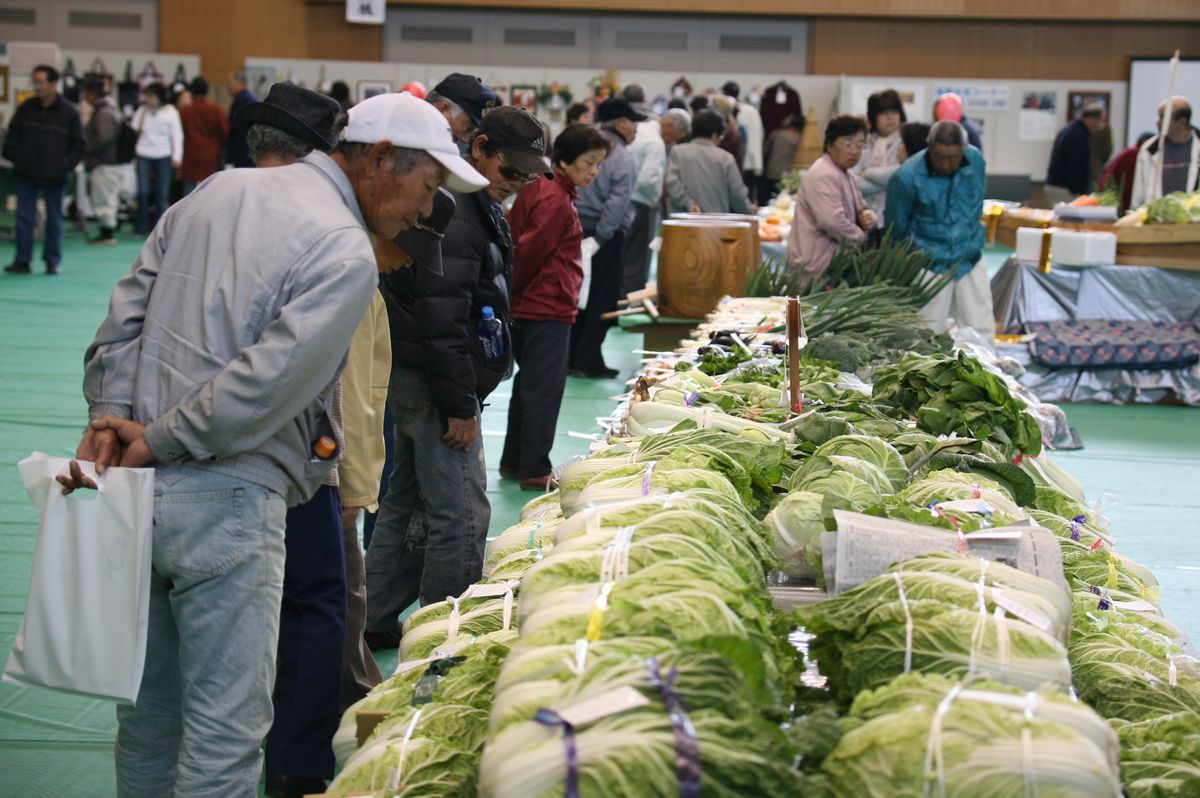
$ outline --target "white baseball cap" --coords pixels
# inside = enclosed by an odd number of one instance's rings
[[[433,105],[405,92],[375,95],[353,106],[348,113],[348,121],[340,136],[342,141],[373,144],[386,140],[397,146],[425,151],[450,171],[447,187],[458,192],[474,192],[486,186],[491,182],[461,157],[447,120]]]

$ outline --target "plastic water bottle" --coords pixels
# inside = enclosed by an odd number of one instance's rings
[[[484,306],[481,310],[482,318],[478,325],[477,331],[486,357],[491,358],[502,356],[505,351],[505,347],[502,322],[495,317],[494,309],[490,306]]]

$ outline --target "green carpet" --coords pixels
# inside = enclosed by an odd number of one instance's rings
[[[15,463],[37,448],[62,457],[72,455],[87,414],[80,390],[83,352],[104,315],[111,286],[136,258],[137,244],[129,241],[113,248],[89,248],[78,233],[68,234],[61,277],[0,275],[0,335],[8,341],[0,360],[0,508],[0,656],[6,657],[23,613],[37,520],[19,481]],[[1088,446],[1084,451],[1059,454],[1062,463],[1084,483],[1091,498],[1110,492],[1116,499],[1108,508],[1121,550],[1153,569],[1163,583],[1162,600],[1165,613],[1195,639],[1200,637],[1200,499],[1193,486],[1200,469],[1200,412],[1193,408],[1069,406],[1066,412]],[[115,724],[112,704],[0,684],[0,794],[35,798],[61,796],[106,798],[115,794],[111,751]],[[568,433],[594,431],[596,418],[612,411],[611,396],[625,390],[621,380],[591,381],[569,379],[552,458],[558,463],[586,452],[587,442]],[[503,439],[510,383],[498,388],[483,416],[493,514],[492,535],[514,522],[521,506],[531,497],[510,481],[501,482],[495,469]],[[608,364],[629,374],[637,364],[640,338],[614,329],[605,347]]]

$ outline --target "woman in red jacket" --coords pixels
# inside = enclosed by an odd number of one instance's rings
[[[574,322],[583,278],[581,248],[583,233],[574,204],[577,189],[588,186],[595,178],[611,146],[600,131],[586,124],[569,125],[554,141],[553,156],[554,178],[541,178],[521,191],[508,219],[514,248],[511,309],[513,353],[518,367],[508,413],[508,425],[500,467],[502,478],[519,478],[523,490],[545,490],[551,478],[550,454],[566,380],[571,328]]]

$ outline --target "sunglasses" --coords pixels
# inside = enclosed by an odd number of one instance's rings
[[[524,184],[531,183],[537,179],[537,175],[531,175],[517,171],[509,165],[502,152],[498,154],[500,162],[499,169],[500,174],[508,181]]]

